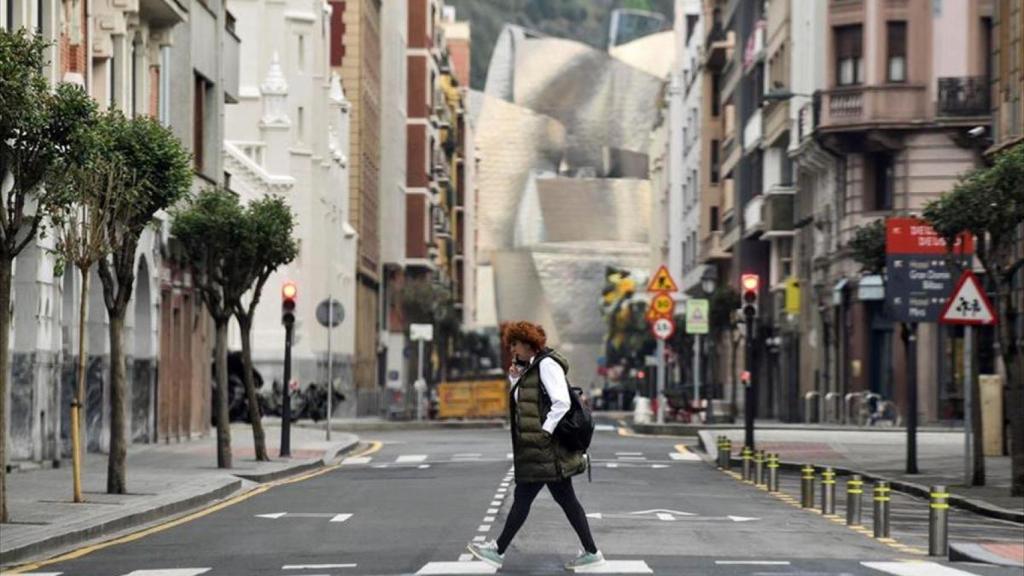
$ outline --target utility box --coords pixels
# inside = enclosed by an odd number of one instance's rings
[[[1004,425],[1003,406],[1003,382],[1000,375],[979,375],[980,400],[981,404],[983,452],[984,456],[1001,456],[1003,452],[1003,429]]]

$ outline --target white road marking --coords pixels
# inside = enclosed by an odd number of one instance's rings
[[[511,482],[505,481],[504,481],[500,483],[500,487],[504,487],[505,488],[509,487],[510,483]]]
[[[512,453],[507,453],[506,455],[506,459],[510,460],[514,458],[514,454]]]
[[[485,542],[486,540],[486,536],[480,535],[479,536],[475,536],[473,539],[474,542]]]
[[[500,494],[506,493],[509,490],[506,488],[499,488],[496,492]]]
[[[622,574],[653,574],[653,570],[643,560],[630,560],[626,561],[620,560],[610,560],[598,566],[577,569],[575,572],[580,573],[599,573]]]
[[[281,513],[277,513],[265,514],[256,515],[256,517],[261,518],[277,519],[282,517],[286,515],[286,511]]]
[[[428,464],[423,464],[416,467],[419,469],[425,469],[430,468],[430,465]]]
[[[454,459],[478,459],[483,455],[480,453],[461,453],[459,454],[455,454],[451,457]]]
[[[209,572],[212,568],[185,568],[183,569],[168,569],[146,570],[136,570],[124,575],[125,576],[197,576]]]
[[[599,424],[595,425],[595,430],[598,431],[615,431],[616,427],[612,425],[604,424]]]
[[[338,522],[344,522],[354,515],[350,513],[346,514],[344,513],[342,514],[337,514],[329,521],[333,523]]]
[[[346,458],[342,461],[342,465],[346,465],[365,464],[369,463],[372,459],[372,457],[350,457]]]
[[[487,514],[497,514],[499,511],[499,509],[497,508],[490,508],[487,510]]]
[[[919,562],[860,562],[864,566],[879,571],[898,576],[977,576],[977,574],[941,565],[935,562],[921,561]]]
[[[469,562],[430,562],[423,566],[416,574],[425,576],[430,575],[450,575],[473,574],[496,574],[498,569],[491,565],[481,561],[473,561]]]
[[[30,576],[61,576],[62,572],[27,572],[23,575]]]
[[[606,464],[607,468],[618,468],[618,464],[614,463],[608,463]]]
[[[376,464],[372,466],[372,468],[379,469],[387,468],[388,466],[388,464]]]
[[[618,456],[642,456],[644,452],[616,452],[614,453]]]
[[[500,500],[495,500],[497,501],[493,501],[489,504],[492,506],[499,506],[502,504]]]
[[[645,461],[648,459],[643,456],[617,456],[618,460],[623,461]]]
[[[769,561],[747,560],[719,560],[715,561],[716,565],[756,565],[779,566],[786,566],[790,565],[790,561]]]
[[[483,524],[478,527],[478,532],[489,532],[491,525],[489,524]]]
[[[357,567],[357,564],[353,563],[345,563],[343,564],[321,564],[299,565],[288,565],[282,566],[282,570],[305,570],[320,569],[343,568],[350,568]]]
[[[668,465],[660,464],[654,464],[650,466],[653,469],[661,469],[670,467]]]
[[[674,521],[675,517],[671,514],[659,512],[655,514],[659,520],[668,521]]]
[[[669,454],[670,459],[680,461],[703,461],[698,455],[691,452],[674,452]]]
[[[495,518],[494,516],[486,516],[483,518],[483,522],[490,523],[494,522]]]
[[[396,458],[396,463],[419,463],[423,462],[427,459],[427,455],[419,454],[414,454],[412,455],[401,455]]]
[[[471,561],[474,557],[472,554],[468,553],[464,553],[459,556],[458,561],[461,562],[467,562]]]

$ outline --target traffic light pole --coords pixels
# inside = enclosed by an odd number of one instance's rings
[[[755,410],[754,376],[756,372],[754,364],[754,322],[755,316],[749,308],[745,313],[745,369],[749,377],[744,384],[744,410],[745,446],[753,450],[755,446],[754,428]]]
[[[918,383],[917,334],[919,325],[915,322],[903,324],[903,336],[907,361],[908,380],[907,393],[907,408],[906,473],[911,474],[918,474],[916,437],[917,433]]]
[[[284,381],[282,395],[282,424],[279,457],[290,457],[290,420],[291,422],[290,397],[291,365],[291,352],[293,332],[293,322],[285,322],[285,336]]]

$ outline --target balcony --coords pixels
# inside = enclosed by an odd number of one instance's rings
[[[967,117],[986,116],[991,113],[990,98],[990,82],[987,76],[968,76],[966,77],[944,77],[938,78],[937,104],[936,111],[938,116],[947,117]]]
[[[794,226],[795,194],[778,193],[766,195],[762,210],[763,228],[763,239],[778,237],[791,237],[795,235]]]
[[[764,218],[764,195],[757,195],[750,199],[743,208],[743,238],[750,238],[759,234],[764,231],[765,227]]]
[[[820,124],[820,111],[821,99],[820,94],[816,93],[813,100],[804,104],[799,110],[798,119],[798,140],[802,141],[812,135],[814,130]]]
[[[722,232],[720,245],[722,250],[729,251],[739,242],[740,236],[740,227],[736,221],[736,215],[731,209],[723,212],[722,223]]]
[[[730,174],[742,156],[742,148],[739,146],[735,137],[729,137],[724,141],[722,151],[722,159],[720,167],[720,174],[723,176]]]
[[[743,149],[744,153],[751,151],[759,147],[763,137],[763,119],[760,107],[749,117],[744,127],[743,134]]]
[[[908,126],[926,119],[927,111],[925,85],[891,84],[874,86],[855,86],[836,88],[822,93],[821,120],[820,128],[824,131],[837,131],[891,125]]]
[[[711,231],[708,236],[701,241],[700,256],[701,262],[707,262],[717,260],[728,260],[732,257],[730,252],[724,247],[723,240],[723,231]]]
[[[717,72],[722,70],[729,59],[733,48],[732,35],[723,29],[720,23],[715,23],[708,34],[705,47],[705,58],[704,63],[707,68],[713,72]]]

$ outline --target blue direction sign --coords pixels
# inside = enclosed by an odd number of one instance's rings
[[[947,250],[946,243],[931,227],[922,221],[911,218],[890,218],[887,222],[887,260],[886,315],[894,321],[922,323],[937,322],[953,291],[962,270],[969,267],[973,247],[970,237],[959,240],[951,253]]]

